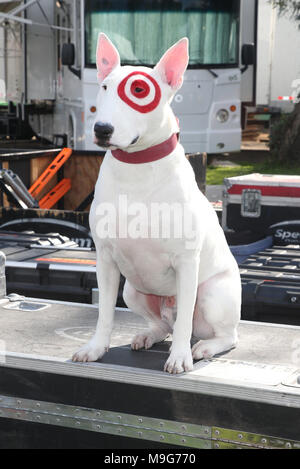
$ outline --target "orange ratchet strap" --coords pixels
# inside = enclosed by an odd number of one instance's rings
[[[64,178],[46,195],[39,201],[39,207],[43,209],[49,209],[52,207],[70,190],[71,186],[71,180],[68,178]]]
[[[37,258],[34,260],[39,261],[40,261],[52,263],[66,263],[75,264],[92,265],[96,265],[96,261],[94,260],[84,259],[64,258],[46,258],[40,257],[42,258]]]
[[[72,154],[72,149],[68,148],[63,148],[60,152],[42,174],[29,189],[29,192],[35,199],[45,186],[57,172],[60,168],[67,160]],[[43,208],[45,207],[40,207]]]

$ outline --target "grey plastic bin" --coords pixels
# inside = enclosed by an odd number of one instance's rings
[[[241,245],[229,246],[231,251],[235,258],[238,264],[242,263],[245,260],[251,255],[256,253],[267,248],[271,247],[273,243],[273,239],[272,235],[267,237],[253,243],[252,243],[245,245]]]

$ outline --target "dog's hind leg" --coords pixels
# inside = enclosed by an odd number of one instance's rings
[[[148,349],[152,347],[153,344],[164,340],[172,330],[167,320],[161,316],[161,312],[163,304],[163,298],[155,295],[147,295],[139,292],[126,280],[124,287],[123,296],[125,302],[130,309],[135,313],[142,316],[148,322],[149,326],[143,333],[140,333],[135,336],[132,341],[131,346],[133,350],[138,350],[142,348]]]
[[[237,326],[240,318],[241,296],[241,289],[239,276],[236,272],[230,273],[226,272],[210,279],[204,284],[199,286],[193,324],[193,336],[197,338],[204,339],[197,342],[192,349],[192,355],[194,359],[210,358],[217,354],[227,351],[236,346],[237,342]]]

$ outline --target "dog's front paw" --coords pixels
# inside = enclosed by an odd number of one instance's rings
[[[164,371],[174,374],[191,371],[193,370],[193,361],[191,351],[189,348],[188,350],[184,351],[172,351],[164,367]]]
[[[138,350],[142,348],[148,349],[152,347],[152,346],[156,341],[154,336],[149,332],[147,333],[141,334],[137,334],[133,339],[131,345],[131,349],[134,350]]]
[[[94,341],[90,341],[76,352],[73,356],[72,359],[73,362],[90,362],[95,361],[102,358],[104,354],[108,351],[109,347],[104,347],[100,345],[95,343]]]

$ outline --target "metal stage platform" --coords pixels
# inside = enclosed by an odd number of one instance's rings
[[[170,340],[157,344],[151,350],[131,351],[130,344],[132,337],[145,327],[144,320],[125,309],[117,308],[111,348],[100,362],[83,364],[70,362],[71,355],[90,338],[96,325],[97,308],[92,305],[53,302],[13,296],[0,301],[0,324],[2,353],[0,357],[0,447],[41,448],[184,448],[300,448],[300,398],[299,327],[241,321],[239,328],[240,341],[237,348],[213,359],[196,362],[192,372],[171,376],[161,370],[167,358]]]

